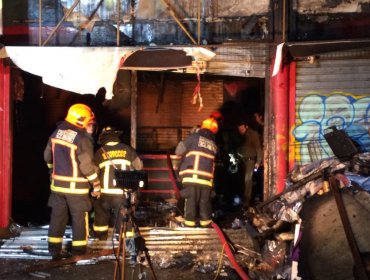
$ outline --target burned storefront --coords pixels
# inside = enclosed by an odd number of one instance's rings
[[[78,271],[78,267],[102,267],[94,276],[108,277],[117,276],[119,253],[112,254],[121,244],[111,228],[106,243],[91,236],[88,241],[89,254],[81,258],[67,258],[58,262],[50,261],[46,241],[50,210],[47,206],[49,191],[49,174],[41,155],[49,135],[59,121],[63,120],[70,104],[81,103],[91,106],[97,118],[99,131],[110,124],[122,131],[121,139],[136,149],[143,162],[143,170],[148,176],[148,187],[140,190],[140,205],[136,210],[137,223],[146,246],[139,272],[127,270],[140,278],[173,279],[173,275],[179,275],[179,279],[315,279],[367,279],[370,252],[368,236],[369,168],[370,137],[369,132],[369,41],[360,25],[368,26],[368,3],[364,1],[285,1],[236,2],[204,1],[107,1],[30,1],[21,13],[15,13],[19,1],[3,4],[4,20],[1,55],[0,152],[1,177],[0,200],[4,209],[0,214],[1,242],[0,251],[1,261],[38,259],[36,266],[25,263],[18,272],[3,268],[0,273],[9,278],[21,275],[45,278],[62,276],[64,264],[81,264],[70,269]],[[219,150],[215,164],[212,228],[193,228],[183,227],[181,185],[178,181],[178,170],[181,158],[175,155],[176,145],[199,126],[205,118],[217,115],[220,127],[216,140]],[[253,170],[253,203],[247,207],[242,202],[245,160],[238,152],[238,126],[255,114],[259,114],[264,124],[252,123],[251,127],[260,132],[263,151],[261,166]],[[70,246],[72,233],[68,226],[64,236],[65,247]],[[52,264],[60,268],[51,271]]]

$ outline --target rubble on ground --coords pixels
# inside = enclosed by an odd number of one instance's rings
[[[341,268],[346,267],[348,275],[353,276],[353,270],[354,262],[350,253],[351,249],[347,243],[343,226],[328,180],[332,175],[338,183],[343,198],[353,221],[352,227],[358,241],[359,249],[364,256],[370,251],[370,241],[362,229],[369,228],[370,202],[369,174],[370,160],[369,153],[356,155],[353,160],[346,162],[341,162],[335,158],[326,159],[302,166],[297,166],[289,175],[286,182],[286,188],[284,192],[250,209],[244,213],[245,221],[234,220],[233,226],[239,226],[244,224],[249,234],[257,243],[256,249],[261,255],[262,262],[250,268],[249,272],[253,279],[301,279],[299,275],[305,275],[303,279],[337,279],[345,274]],[[314,260],[309,255],[314,254],[313,239],[314,237],[318,252],[320,247],[329,247],[328,243],[333,244],[329,255],[320,251],[321,256],[317,253]],[[315,226],[320,220],[327,224],[327,232],[319,229]],[[338,247],[346,251],[346,258],[336,258],[335,253],[341,251]],[[303,254],[305,258],[299,266],[301,247],[308,247]],[[331,212],[326,208],[319,212],[316,208],[325,207],[326,203],[331,205]],[[329,235],[328,231],[333,228],[341,235]],[[324,260],[335,269],[331,270],[326,266],[321,266]],[[305,207],[305,215],[303,220],[300,213]],[[328,218],[336,220],[335,228]],[[307,205],[312,205],[312,201],[315,201],[315,210]],[[323,278],[323,270],[329,271]],[[338,246],[337,241],[343,242]],[[321,224],[320,229],[326,226]],[[297,271],[300,266],[300,273]]]
[[[338,274],[354,276],[355,272],[353,260],[329,181],[332,177],[338,184],[342,198],[350,215],[351,225],[366,266],[369,262],[370,242],[366,229],[370,228],[368,216],[370,212],[369,175],[369,152],[355,157],[351,161],[341,162],[334,158],[324,159],[305,166],[298,166],[288,175],[285,191],[234,216],[227,227],[223,226],[223,230],[228,239],[236,260],[247,272],[251,279],[265,280],[270,279],[300,279],[301,275],[311,274],[311,279],[319,279],[312,276],[325,273],[325,279],[337,279]],[[186,228],[181,226],[181,220],[176,218],[173,204],[158,203],[144,205],[152,210],[146,212],[138,208],[138,219],[150,227],[140,227],[140,232],[145,240],[153,265],[161,269],[169,269],[190,270],[214,276],[231,277],[233,268],[215,231],[211,228]],[[47,249],[47,227],[22,227],[13,222],[8,229],[11,237],[0,241],[0,258],[14,259],[43,260],[51,259]],[[90,238],[88,247],[92,250],[103,250],[118,246],[118,241],[110,237],[106,242]],[[79,265],[90,265],[109,258],[109,256],[82,261]],[[66,247],[71,240],[71,229],[67,228],[65,236]],[[331,270],[321,265],[324,261],[330,263]],[[334,256],[335,252],[340,252],[340,257]],[[110,260],[114,261],[115,257],[111,255]],[[302,258],[307,267],[302,265]]]

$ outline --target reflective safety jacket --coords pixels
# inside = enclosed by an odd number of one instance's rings
[[[214,170],[215,166],[214,162],[217,151],[217,147],[215,143],[215,139],[213,133],[207,129],[198,129],[197,131],[191,134],[183,141],[182,141],[177,145],[175,153],[180,156],[182,156],[182,161],[180,165],[179,172],[180,177],[183,184],[196,184],[204,186],[213,187]]]
[[[128,145],[118,142],[108,142],[96,151],[94,155],[95,163],[99,168],[99,176],[101,184],[101,194],[121,195],[123,194],[123,190],[119,188],[115,188],[114,173],[114,168],[121,170],[140,170],[143,168],[143,164],[141,160],[134,149]]]
[[[74,194],[88,194],[92,183],[99,180],[97,173],[98,169],[93,160],[93,145],[91,140],[85,131],[65,121],[63,121],[52,134],[49,139],[46,147],[44,151],[44,159],[52,173],[51,178],[51,192]]]

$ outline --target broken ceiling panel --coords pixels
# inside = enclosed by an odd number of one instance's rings
[[[162,49],[156,48],[154,49],[147,49],[139,50],[128,56],[123,63],[123,67],[127,67],[131,69],[150,68],[148,69],[156,68],[165,69],[182,68],[186,67],[191,66],[192,62],[192,58],[186,55],[184,51],[180,50]]]
[[[201,1],[195,0],[157,0],[121,1],[118,9],[116,0],[61,0],[57,1],[47,0],[41,2],[41,28],[42,42],[46,39],[56,26],[61,22],[58,29],[47,45],[72,46],[108,46],[117,45],[117,27],[119,19],[120,32],[119,45],[195,45],[200,39],[200,44],[218,44],[231,41],[260,40],[271,39],[270,25],[271,11],[268,0],[258,2],[249,0],[230,1],[208,0]],[[39,2],[14,0],[4,2],[4,24],[5,30],[4,45],[39,45],[40,23]]]
[[[3,49],[2,56],[11,58],[16,65],[23,70],[43,78],[43,82],[54,87],[81,94],[96,94],[97,90],[102,87],[106,87],[108,100],[112,97],[112,89],[120,63],[122,57],[134,51],[134,48],[121,48],[117,47],[109,48],[91,48],[75,47],[71,48],[59,47],[7,47]]]
[[[120,69],[133,70],[159,71],[164,70],[176,70],[188,73],[204,72],[206,63],[213,58],[216,54],[208,49],[200,47],[187,47],[179,48],[173,47],[175,48],[152,48],[140,49],[128,55],[129,56],[122,61]]]
[[[23,70],[38,76],[42,77],[44,83],[64,90],[82,94],[96,94],[99,88],[105,87],[108,99],[112,99],[113,86],[117,73],[120,68],[127,69],[152,70],[164,70],[193,67],[193,61],[205,62],[213,58],[216,54],[211,51],[203,48],[199,48],[147,49],[128,47],[114,47],[110,48],[102,47],[12,47],[4,47],[0,53],[0,58],[10,57],[14,64]]]

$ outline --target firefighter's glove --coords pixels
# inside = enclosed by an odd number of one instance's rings
[[[101,193],[101,189],[100,182],[98,181],[94,181],[93,184],[93,191],[91,192],[91,196],[98,199],[100,197]]]

